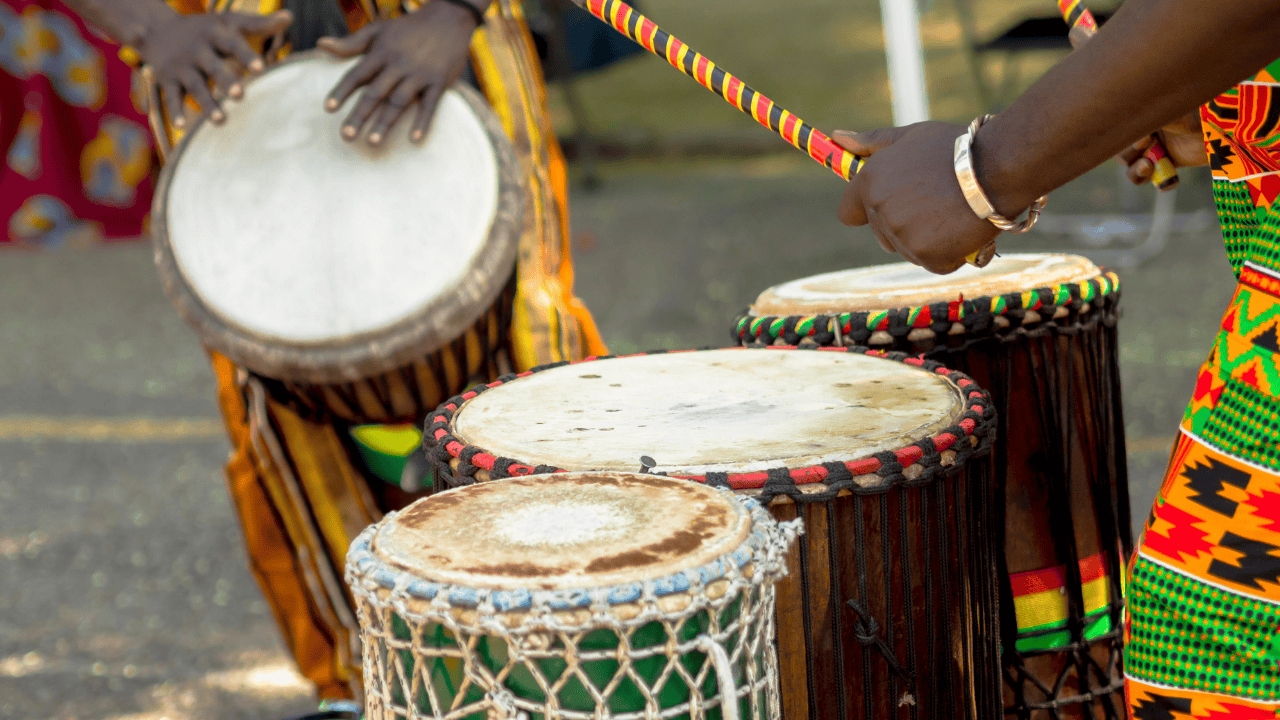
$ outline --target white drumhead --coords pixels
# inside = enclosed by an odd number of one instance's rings
[[[185,282],[209,309],[229,325],[258,337],[293,344],[317,344],[385,328],[418,314],[433,300],[460,287],[482,253],[498,208],[500,175],[493,146],[483,122],[456,91],[445,92],[427,139],[420,146],[408,142],[409,111],[378,150],[339,138],[339,126],[360,93],[334,114],[322,110],[323,100],[354,61],[312,57],[283,63],[247,84],[243,100],[226,102],[227,121],[221,127],[204,122],[183,147],[164,199],[168,239]]]
[[[967,265],[948,275],[935,275],[911,263],[897,263],[828,273],[793,281],[770,288],[761,294],[751,309],[751,314],[759,316],[781,316],[808,315],[918,307],[938,302],[950,302],[961,297],[970,298],[1001,295],[1065,283],[1086,281],[1101,274],[1101,270],[1084,257],[1062,254],[1010,254],[997,257],[983,269]]]
[[[699,475],[709,472],[745,472],[781,466],[797,467],[859,459],[881,451],[899,449],[954,424],[965,409],[958,387],[941,375],[899,362],[853,353],[772,349],[744,350],[729,349],[618,358],[558,367],[526,376],[485,391],[462,405],[453,418],[454,433],[464,442],[498,456],[570,470],[638,470],[642,454],[657,460],[656,472]]]
[[[743,506],[728,495],[694,482],[646,475],[618,473],[564,473],[472,485],[419,500],[380,526],[370,546],[373,553],[386,563],[424,579],[476,588],[546,590],[599,587],[661,577],[707,563],[739,547],[751,529],[751,518]]]

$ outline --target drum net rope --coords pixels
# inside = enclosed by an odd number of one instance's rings
[[[612,587],[550,591],[494,591],[429,582],[383,564],[369,549],[377,526],[363,532],[348,554],[347,577],[359,610],[366,689],[366,717],[370,720],[532,720],[663,720],[680,716],[728,720],[778,717],[778,672],[775,646],[775,582],[785,574],[785,552],[802,530],[800,522],[778,523],[754,501],[746,500],[756,528],[739,548],[704,566],[661,578]],[[726,694],[738,698],[736,703],[724,704]]]

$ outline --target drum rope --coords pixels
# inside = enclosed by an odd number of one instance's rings
[[[813,609],[802,592],[801,608],[802,612],[802,626],[804,634],[804,649],[806,668],[816,667],[815,659]],[[812,534],[807,534],[805,538],[799,542],[799,563],[801,574],[801,588],[810,588],[813,580],[810,565],[810,544],[813,538]],[[809,708],[813,709],[818,707],[816,679],[813,673],[806,673],[805,679]]]
[[[930,570],[933,566],[931,535],[931,516],[929,510],[929,494],[923,490],[919,493],[920,523],[921,531],[922,575],[924,590],[925,606],[930,609],[939,607],[934,598],[934,573]],[[944,648],[939,652],[934,613],[925,613],[925,634],[928,648],[933,657],[947,657],[949,649]],[[937,672],[928,672],[930,700],[940,697]],[[936,702],[930,701],[930,720],[939,720],[939,710]]]
[[[944,643],[955,636],[952,625],[953,617],[951,610],[961,598],[952,597],[950,591],[952,587],[950,578],[952,559],[948,534],[948,520],[954,518],[954,514],[946,513],[945,509],[955,507],[954,503],[948,503],[946,498],[947,484],[939,483],[932,487],[936,493],[938,526],[937,538],[939,583],[944,611],[941,616],[942,636]],[[958,697],[964,695],[957,674],[956,663],[944,662],[947,689],[950,697]],[[930,489],[924,488],[921,495],[927,494]],[[940,656],[946,647],[940,649]]]
[[[892,340],[901,340],[916,331],[931,333],[935,337],[945,337],[959,324],[967,336],[984,335],[994,327],[999,335],[1017,335],[1057,324],[1069,332],[1073,325],[1090,322],[1084,315],[1088,304],[1088,314],[1101,319],[1094,311],[1101,307],[1103,317],[1113,314],[1119,295],[1119,278],[1115,273],[1107,272],[1088,281],[1043,287],[1028,291],[935,303],[923,306],[848,313],[786,316],[752,315],[749,310],[741,313],[733,325],[732,338],[735,344],[775,344],[797,345],[805,341],[828,347],[837,342],[844,345],[886,345]],[[1009,321],[1008,327],[999,327],[997,317]],[[1057,317],[1060,311],[1066,311],[1066,317]]]
[[[837,515],[836,502],[832,500],[823,504],[826,533],[827,547],[833,549],[828,551],[828,573],[830,588],[829,605],[834,635],[837,639],[845,637],[844,633],[843,612],[840,606],[840,591],[843,586],[840,570],[842,555],[840,551],[841,546],[840,535],[836,532],[837,524]],[[846,673],[844,646],[844,642],[834,642],[833,647],[835,677],[844,678]],[[837,720],[846,720],[848,711],[846,693],[838,693]]]
[[[901,557],[908,558],[912,557],[908,519],[908,514],[904,509],[906,497],[899,495],[899,529],[900,533],[899,546]],[[898,701],[899,706],[905,703],[909,705],[911,720],[919,720],[919,707],[915,699],[917,688],[914,682],[905,687],[902,697]],[[915,623],[914,612],[905,612],[905,635],[908,649],[916,647]],[[913,599],[910,568],[905,565],[901,573],[903,599]],[[915,653],[907,653],[907,670],[914,679],[917,671]],[[886,578],[892,573],[886,573]]]
[[[733,678],[733,672],[729,657],[723,646],[709,635],[700,635],[696,641],[694,646],[709,656],[717,676],[723,720],[739,720],[739,711],[737,701],[738,693]]]
[[[868,584],[865,543],[859,541],[855,546],[855,566],[857,574],[857,586],[858,598],[849,600],[851,604],[857,599],[864,599],[868,597]],[[862,646],[862,662],[863,688],[872,688],[871,669],[871,643],[863,641],[855,629],[855,638]],[[866,538],[866,531],[862,496],[854,496],[853,504],[854,526],[854,536],[858,538]],[[873,717],[874,712],[871,693],[863,692],[864,717]],[[869,614],[865,610],[859,614],[858,606],[850,604],[858,618],[858,622],[863,624],[863,631],[868,630],[863,616]],[[834,613],[840,613],[842,609],[837,598],[833,598],[832,606]],[[868,635],[875,635],[875,630],[863,634]],[[873,617],[872,624],[878,630]]]
[[[709,563],[668,576],[608,587],[559,590],[491,590],[424,580],[383,562],[372,551],[378,526],[367,528],[350,547],[345,575],[360,608],[369,707],[408,719],[457,720],[488,709],[494,718],[523,720],[535,712],[562,720],[660,720],[720,706],[725,720],[738,718],[738,701],[749,700],[753,718],[761,718],[761,692],[769,705],[775,703],[778,689],[772,637],[774,583],[786,573],[786,550],[803,532],[801,521],[779,522],[751,498],[739,498],[752,516],[752,533],[736,548]],[[565,708],[557,694],[569,678],[576,678],[593,697],[594,711]],[[624,681],[644,698],[645,711],[611,712],[608,697]],[[676,674],[689,692],[688,699],[675,707],[661,707],[657,695]],[[578,644],[597,630],[611,630],[621,641],[617,648],[591,649]],[[522,697],[510,684],[516,673],[531,673],[544,699]],[[453,703],[440,696],[438,685],[451,662],[461,671],[461,684],[452,686]],[[658,622],[667,642],[640,646],[633,636]],[[665,656],[664,670],[655,678],[642,678],[635,663]],[[601,662],[619,663],[607,683],[588,676],[588,668]],[[684,666],[692,652],[707,658],[695,672]],[[556,677],[542,675],[548,661],[564,663]],[[704,696],[701,689],[714,672],[717,694]],[[451,640],[433,645],[424,641],[431,631]],[[481,644],[499,642],[502,652],[486,652]],[[686,629],[703,628],[697,635],[682,641]],[[484,698],[467,697],[466,687],[474,687]],[[768,670],[762,678],[755,669],[758,661]],[[393,522],[398,513],[390,513],[384,522]]]
[[[857,618],[854,627],[854,638],[864,646],[874,646],[884,658],[895,676],[909,686],[914,684],[914,674],[907,671],[898,660],[894,652],[879,635],[880,628],[875,618],[868,609],[856,599],[849,599],[845,604],[854,611]]]
[[[1119,615],[1121,604],[1116,580],[1123,571],[1121,557],[1116,553],[1119,510],[1113,510],[1120,482],[1110,465],[1123,466],[1123,459],[1114,455],[1124,447],[1094,440],[1096,468],[1087,474],[1099,516],[1097,525],[1101,552],[1106,564],[1109,596],[1105,611],[1111,619],[1112,631],[1085,640],[1084,608],[1075,536],[1067,513],[1057,513],[1050,518],[1050,533],[1055,543],[1055,556],[1065,559],[1062,569],[1066,577],[1067,627],[1069,642],[1038,650],[1017,650],[1014,642],[1062,634],[1062,627],[1018,632],[1012,613],[1005,613],[1004,679],[1013,692],[1013,703],[1003,712],[1027,719],[1037,710],[1060,711],[1072,705],[1099,701],[1107,718],[1117,718],[1117,693],[1123,686],[1114,666],[1119,648]],[[1072,445],[1075,394],[1069,390],[1074,378],[1072,354],[1061,347],[1062,338],[1040,338],[1032,341],[1033,360],[1030,376],[1019,381],[1036,389],[1037,408],[1052,445],[1050,455],[1063,458],[1064,465],[1052,467],[1050,483],[1053,506],[1069,501],[1064,483],[1073,473],[1066,449]],[[1114,324],[1104,324],[1082,335],[1081,347],[1083,380],[1092,393],[1083,398],[1093,405],[1086,418],[1112,428],[1099,433],[1113,440],[1123,425],[1113,425],[1108,411],[1118,402],[1114,373],[1104,375],[1101,367],[1107,338],[1115,338]],[[1025,658],[1055,653],[1067,659],[1051,686],[1024,668]],[[1011,363],[1004,359],[1003,387],[992,388],[994,394],[1008,398],[1012,388]],[[1090,652],[1098,646],[1108,648],[1108,668],[1100,667]],[[1007,581],[1000,589],[1006,608],[1013,602]],[[1033,702],[1026,695],[1029,684],[1046,700]],[[1074,674],[1077,691],[1064,696],[1064,688]],[[1050,410],[1044,398],[1059,397],[1057,413]],[[1091,718],[1092,706],[1081,709]],[[1007,568],[1001,570],[1001,577],[1008,577]]]

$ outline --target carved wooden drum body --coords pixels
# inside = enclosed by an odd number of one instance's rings
[[[993,421],[986,394],[964,376],[927,361],[850,350],[726,349],[605,358],[547,367],[496,382],[452,399],[430,417],[424,439],[442,483],[457,485],[556,471],[641,469],[728,489],[759,500],[779,519],[803,518],[806,532],[787,558],[789,574],[778,586],[777,615],[782,714],[786,718],[986,718],[999,711],[994,529],[985,513],[993,504],[987,453]]]
[[[197,123],[178,146],[163,170],[153,212],[156,259],[169,298],[207,346],[269,381],[272,390],[311,412],[355,422],[413,421],[471,382],[510,371],[506,350],[519,221],[525,199],[513,152],[497,119],[476,91],[461,84],[445,93],[427,139],[419,145],[408,142],[408,123],[400,122],[380,148],[342,141],[338,130],[344,114],[324,112],[323,99],[352,63],[301,52],[247,83],[242,100],[228,100],[225,124]]]
[[[1017,717],[1118,717],[1124,714],[1120,660],[1121,582],[1124,561],[1132,550],[1131,529],[1117,354],[1118,278],[1078,256],[1055,254],[1012,254],[996,258],[985,268],[966,267],[948,276],[936,276],[906,262],[837,272],[793,281],[766,290],[734,327],[734,340],[745,345],[862,345],[920,354],[966,373],[991,393],[999,421],[994,459],[1000,493],[1001,599],[1006,712]]]

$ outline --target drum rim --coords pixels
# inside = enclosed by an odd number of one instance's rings
[[[902,261],[829,270],[785,281],[765,288],[748,307],[748,312],[759,316],[820,314],[808,308],[787,309],[783,312],[761,312],[756,309],[763,302],[829,303],[837,306],[841,301],[838,292],[814,291],[826,295],[824,300],[777,296],[775,291],[789,286],[798,285],[823,278],[851,274],[865,274],[869,279],[885,272],[895,272],[900,270],[915,271],[924,276],[930,275],[947,283],[953,280],[950,275],[939,275],[928,273],[916,263]],[[1103,274],[1105,269],[1084,256],[1066,252],[1047,251],[1043,252],[1017,252],[1002,256],[998,255],[987,268],[975,268],[980,274],[1005,259],[1032,263],[1060,259],[1082,271],[1093,270],[1089,273],[1081,272],[1073,275],[1087,279]],[[915,303],[871,305],[874,296],[848,298],[857,302],[865,302],[869,307],[853,308],[842,308],[840,312],[854,312],[860,310],[870,312],[883,311],[903,307],[916,307]],[[941,291],[928,286],[903,285],[879,289],[897,291],[914,295],[936,295],[942,298]],[[951,288],[968,283],[977,286],[984,284],[984,278],[995,283],[1004,278],[1026,271],[1025,269],[998,273],[988,278],[982,274],[970,280],[957,282]],[[1084,281],[1076,279],[1038,284],[1035,278],[1031,278],[1015,290],[993,293],[998,296],[1014,292],[1023,292],[1027,283],[1033,288],[1047,287]],[[973,297],[994,296],[990,291]],[[893,303],[892,299],[880,298],[887,303]],[[924,305],[931,305],[943,300],[935,300]],[[774,296],[768,301],[765,296]]]
[[[1081,282],[1063,283],[998,295],[937,302],[922,306],[906,306],[876,310],[825,314],[780,316],[754,314],[750,307],[739,314],[732,327],[733,342],[744,344],[762,342],[770,344],[780,339],[790,345],[824,333],[843,338],[859,345],[867,343],[874,332],[886,332],[893,337],[903,336],[915,330],[927,330],[939,335],[946,335],[958,324],[968,336],[985,332],[996,334],[996,318],[1015,321],[1008,324],[1015,330],[1028,321],[1027,313],[1034,312],[1043,320],[1052,319],[1062,310],[1075,317],[1100,304],[1099,312],[1114,312],[1120,293],[1119,274],[1101,267],[1099,275]]]
[[[349,586],[366,585],[419,601],[441,603],[445,608],[476,609],[487,603],[500,613],[525,613],[540,605],[556,612],[592,607],[597,601],[611,607],[630,605],[644,600],[647,591],[656,597],[698,594],[705,586],[729,577],[749,565],[757,566],[748,584],[764,587],[781,574],[782,554],[778,544],[791,545],[802,526],[795,520],[785,522],[777,520],[754,498],[729,492],[731,502],[741,507],[750,522],[747,532],[739,543],[712,559],[664,574],[611,584],[578,586],[549,590],[535,588],[501,589],[431,580],[394,565],[376,554],[373,547],[377,534],[384,525],[413,506],[390,512],[380,521],[364,529],[349,547],[346,558],[346,575]],[[640,475],[611,471],[570,471],[578,474]],[[526,475],[521,478],[556,480],[555,476]]]
[[[957,386],[966,407],[954,424],[929,437],[895,450],[823,465],[796,467],[780,466],[758,471],[730,473],[672,474],[667,475],[737,491],[756,492],[765,503],[784,495],[798,502],[821,502],[844,492],[856,494],[881,494],[895,487],[912,487],[931,483],[936,477],[955,473],[970,459],[989,454],[993,440],[996,418],[991,396],[968,376],[920,356],[861,347],[805,347],[777,346],[724,348],[714,350],[755,351],[847,352],[899,362],[941,375]],[[476,472],[485,471],[494,479],[551,473],[574,472],[547,465],[532,466],[517,459],[496,456],[453,435],[452,419],[464,403],[480,394],[520,378],[559,367],[613,359],[672,353],[701,352],[706,350],[657,351],[624,355],[588,357],[577,361],[546,364],[518,374],[508,375],[449,399],[426,418],[422,444],[440,476],[453,478],[460,484],[474,484]],[[859,483],[857,478],[877,474],[881,481],[873,486]],[[903,471],[916,466],[920,471],[909,478]],[[942,452],[955,452],[952,461],[943,461]],[[805,486],[822,486],[826,490],[806,491]],[[458,469],[449,467],[452,460],[458,460]]]
[[[185,280],[169,237],[166,205],[173,177],[184,151],[208,118],[202,116],[193,123],[172,150],[157,179],[152,208],[151,231],[155,261],[164,292],[177,311],[206,346],[251,371],[279,380],[319,383],[353,382],[397,369],[461,337],[499,298],[514,271],[528,197],[518,158],[500,120],[478,91],[459,80],[452,87],[480,120],[490,140],[498,167],[497,208],[490,228],[486,249],[456,284],[444,289],[410,316],[382,328],[316,342],[291,341],[270,337],[235,324],[210,306]],[[292,54],[253,77],[250,81],[284,65],[330,56],[316,49]]]

